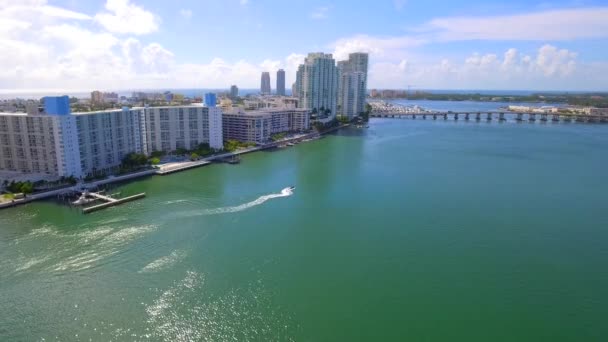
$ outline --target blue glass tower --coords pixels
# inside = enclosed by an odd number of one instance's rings
[[[217,100],[216,99],[216,94],[214,93],[206,93],[204,96],[204,102],[207,107],[215,107],[216,105]]]
[[[62,96],[48,96],[43,98],[44,109],[47,114],[54,115],[68,115],[71,113],[70,108],[70,104],[69,97],[66,95]]]

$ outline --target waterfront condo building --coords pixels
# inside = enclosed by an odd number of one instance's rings
[[[189,150],[194,149],[201,143],[207,143],[212,149],[219,149],[223,148],[222,124],[222,110],[218,107],[206,107],[198,105],[190,106],[168,107],[147,107],[145,110],[145,149],[144,153],[149,154],[155,151],[160,151],[169,152],[178,149],[185,149]]]
[[[351,53],[348,60],[338,62],[339,77],[340,77],[338,96],[338,114],[351,119],[365,111],[367,88],[368,53]]]
[[[220,108],[203,106],[155,107],[124,108],[92,112],[71,113],[68,96],[44,98],[44,106],[42,111],[34,110],[28,113],[0,113],[0,171],[10,173],[83,177],[88,175],[109,174],[118,170],[125,155],[132,152],[149,155],[153,151],[172,151],[178,148],[194,149],[199,143],[208,143],[211,148],[219,149],[223,148],[222,125],[222,113]]]
[[[247,112],[243,111],[239,111],[223,114],[223,135],[226,140],[236,140],[261,144],[269,141],[273,134],[289,132],[303,132],[310,129],[310,114],[308,109],[290,108],[273,108],[263,110]]]
[[[83,175],[80,163],[80,154],[77,131],[76,118],[70,114],[69,97],[60,97],[44,98],[44,112],[16,113],[0,113],[0,170],[12,172],[34,174],[48,174],[60,176],[67,176],[72,175],[79,177]]]
[[[271,93],[271,89],[270,76],[269,72],[262,72],[261,77],[261,94],[264,95],[270,95]]]
[[[337,103],[339,76],[335,61],[331,54],[317,53],[309,53],[305,60],[305,63],[299,66],[296,79],[296,86],[298,93],[300,107],[310,109],[317,117],[320,121],[325,122],[332,120],[337,115]]]
[[[119,109],[91,112],[74,113],[70,116],[75,117],[79,149],[79,161],[82,175],[110,174],[120,167],[123,157],[130,152],[145,153],[145,147],[142,136],[144,108],[125,108]]]
[[[282,68],[277,71],[276,88],[276,94],[280,96],[285,96],[285,72]]]

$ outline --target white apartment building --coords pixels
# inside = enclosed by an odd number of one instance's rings
[[[219,149],[223,148],[222,113],[220,108],[197,106],[130,108],[92,112],[70,113],[69,97],[45,97],[44,111],[25,113],[0,113],[0,171],[57,176],[82,176],[111,173],[117,170],[126,154],[133,152],[148,155],[155,150],[172,151],[178,148],[194,149],[199,143],[208,143],[211,148]]]
[[[273,134],[288,132],[302,132],[310,129],[310,111],[307,109],[285,108],[275,108],[263,110],[247,112],[241,111],[237,111],[223,114],[223,133],[226,140],[237,140],[245,142],[262,143],[268,142]]]
[[[217,107],[206,107],[194,105],[190,106],[168,107],[149,107],[145,108],[145,140],[146,144],[145,153],[148,154],[157,151],[173,151],[179,148],[186,149],[194,149],[201,143],[208,143],[211,148],[218,149],[223,148],[222,115],[221,109]]]
[[[325,122],[332,120],[337,115],[337,102],[339,78],[338,70],[331,54],[317,53],[309,53],[305,60],[305,63],[299,66],[296,79],[296,86],[299,98],[299,107],[309,109],[318,116],[320,121]]]
[[[142,136],[142,131],[143,108],[126,108],[121,109],[91,112],[74,113],[70,116],[75,117],[80,151],[80,156],[78,160],[85,175],[94,175],[100,173],[104,174],[112,172],[119,167],[125,155],[132,152],[139,153],[145,153]]]
[[[338,66],[340,78],[338,97],[338,114],[347,117],[351,119],[358,115],[365,110],[367,87],[368,53],[351,53],[348,60],[338,62]]]
[[[80,178],[83,174],[79,160],[80,151],[78,141],[76,122],[75,117],[69,115],[69,97],[54,97],[45,101],[46,112],[41,114],[36,111],[29,113],[0,113],[0,170],[12,172],[66,176],[73,175]]]
[[[58,117],[43,115],[28,115],[24,113],[0,113],[0,170],[14,172],[37,174],[45,174],[62,175],[59,167],[58,152],[56,143],[58,126],[56,122]]]

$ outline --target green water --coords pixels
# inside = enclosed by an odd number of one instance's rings
[[[289,341],[605,341],[608,337],[608,185],[608,127],[599,125],[375,120],[367,130],[349,129],[324,139],[275,152],[262,152],[246,156],[240,165],[215,165],[164,177],[154,177],[118,186],[121,196],[146,191],[148,198],[85,216],[52,200],[0,211],[0,341],[192,341]],[[298,187],[290,197],[280,195],[282,189],[291,185]]]

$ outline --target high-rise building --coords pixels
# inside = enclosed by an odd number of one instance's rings
[[[104,99],[103,94],[103,92],[99,91],[94,91],[92,92],[91,93],[91,102],[94,103],[102,103]]]
[[[338,62],[338,66],[340,82],[338,94],[338,105],[339,109],[338,114],[347,117],[351,119],[365,110],[365,105],[367,90],[368,53],[351,53],[348,60]]]
[[[298,90],[297,88],[297,84],[295,81],[292,85],[291,92],[292,90],[292,92],[291,96],[294,97],[299,98]]]
[[[277,71],[276,89],[276,93],[281,96],[285,96],[285,72],[282,68]]]
[[[123,157],[129,153],[145,153],[145,147],[142,132],[142,123],[144,119],[144,108],[131,108],[125,107],[121,109],[113,109],[91,112],[74,113],[70,116],[76,119],[77,133],[80,153],[79,157],[75,162],[81,167],[83,175],[109,174],[115,171],[120,167]]]
[[[305,63],[299,66],[296,79],[296,86],[298,93],[300,107],[310,109],[317,117],[320,121],[325,122],[332,120],[336,115],[339,77],[334,58],[331,54],[317,53],[309,53],[305,60]]]
[[[43,110],[26,113],[0,113],[0,170],[30,174],[62,176],[82,177],[87,175],[110,174],[118,170],[125,155],[132,152],[148,155],[155,150],[172,151],[178,148],[194,149],[199,143],[208,143],[211,148],[219,149],[223,148],[222,113],[220,107],[202,106],[140,107],[76,113],[70,113],[69,97],[65,96],[44,98]]]
[[[271,93],[270,75],[269,72],[262,72],[261,79],[261,94],[264,95],[270,95]]]
[[[204,102],[207,107],[215,107],[217,103],[217,98],[215,93],[206,93],[204,96]]]
[[[222,127],[222,115],[221,108],[215,107],[195,105],[187,106],[149,107],[145,108],[145,129],[144,131],[146,154],[156,151],[162,151],[169,152],[180,148],[189,150],[194,149],[201,143],[208,143],[211,148],[220,149],[223,147]]]
[[[230,88],[230,98],[235,99],[237,98],[239,94],[239,90],[237,86],[236,85],[232,85]]]

